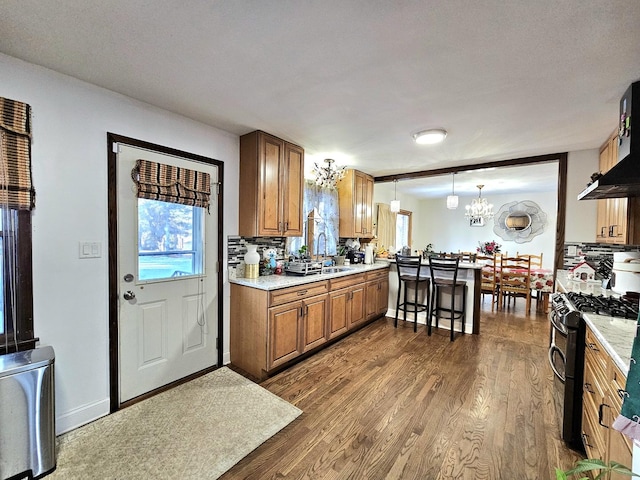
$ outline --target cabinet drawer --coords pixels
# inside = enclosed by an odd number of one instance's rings
[[[303,285],[275,290],[270,293],[270,300],[269,305],[274,306],[283,304],[321,294],[328,292],[328,281],[321,281]]]
[[[613,403],[612,407],[616,413],[620,411],[622,406],[626,385],[626,377],[614,362],[610,359],[609,364],[609,370],[608,374],[609,380],[609,387],[611,391],[612,403]]]
[[[590,355],[601,371],[604,375],[608,370],[608,355],[604,349],[591,330],[587,327],[586,334],[586,346],[585,344],[586,355]]]
[[[605,459],[606,447],[605,449],[604,441],[599,434],[597,425],[596,424],[597,420],[593,418],[586,410],[583,414],[582,429],[582,439],[588,458],[597,458],[603,460]]]
[[[604,398],[604,386],[598,376],[594,371],[592,362],[586,360],[585,364],[583,390],[583,401],[585,410],[589,410],[592,415],[597,419],[597,411]]]
[[[389,272],[388,268],[383,268],[385,269],[382,269],[366,272],[366,279],[367,281],[380,279],[388,276]]]
[[[330,288],[332,291],[356,285],[365,281],[365,274],[363,273],[361,274],[349,275],[347,276],[330,279]]]

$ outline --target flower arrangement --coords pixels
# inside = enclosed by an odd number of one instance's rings
[[[486,255],[493,255],[500,252],[501,245],[493,241],[488,242],[479,242],[479,247],[477,247],[477,252]]]

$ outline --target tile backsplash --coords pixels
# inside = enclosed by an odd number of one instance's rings
[[[596,269],[599,277],[607,277],[609,276],[613,259],[613,253],[617,252],[640,251],[640,246],[628,245],[619,245],[596,243],[587,243],[569,242],[564,244],[564,261],[563,268],[566,270],[570,269],[577,265],[582,261],[586,261]]]

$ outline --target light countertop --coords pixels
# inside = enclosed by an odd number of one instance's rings
[[[614,317],[589,313],[582,313],[582,317],[619,368],[626,374],[629,369],[632,345],[636,334],[637,321],[633,319],[622,319],[618,317]],[[600,283],[590,282],[584,282],[568,279],[566,271],[562,270],[557,272],[556,280],[560,291],[577,292],[588,294],[619,297],[619,295],[611,290],[603,289]]]
[[[346,266],[349,270],[333,273],[324,273],[312,274],[304,276],[290,275],[275,275],[261,276],[255,279],[245,278],[229,278],[229,282],[236,284],[263,290],[272,290],[311,283],[319,281],[361,273],[373,270],[388,268],[389,264],[386,262],[378,262],[369,265],[359,264],[354,264]]]

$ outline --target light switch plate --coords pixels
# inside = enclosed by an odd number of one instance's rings
[[[99,258],[103,255],[101,255],[102,246],[100,242],[79,242],[79,259],[94,258]]]

